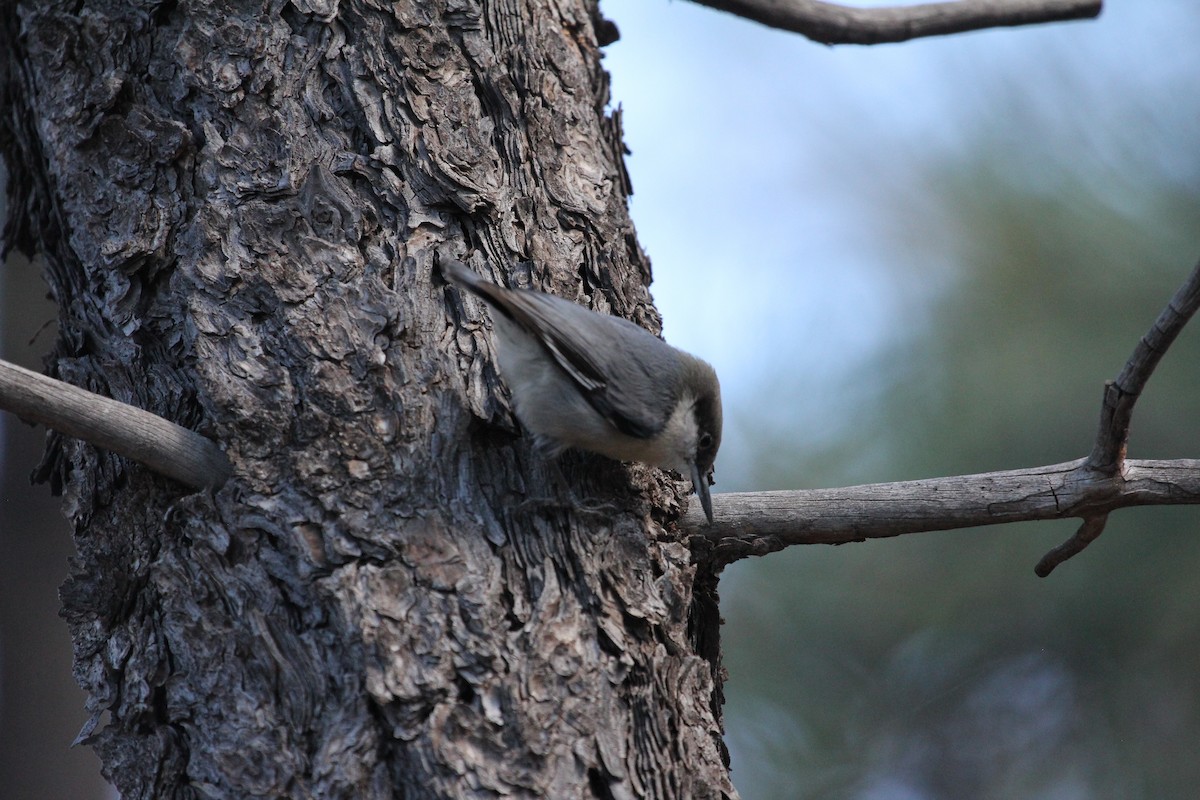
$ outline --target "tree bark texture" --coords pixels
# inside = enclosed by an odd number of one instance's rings
[[[78,441],[57,437],[40,470],[62,490],[78,553],[62,597],[92,718],[83,731],[125,799],[160,797],[733,797],[721,737],[715,580],[666,526],[679,513],[682,487],[651,470],[578,455],[563,460],[566,482],[521,438],[494,370],[486,312],[443,285],[432,266],[438,247],[518,285],[533,285],[658,329],[646,263],[628,218],[619,116],[611,112],[596,36],[610,36],[593,0],[299,0],[261,3],[91,0],[4,5],[2,146],[11,174],[6,244],[41,253],[61,318],[49,373],[199,430],[226,448],[235,475],[220,491],[197,493]]]

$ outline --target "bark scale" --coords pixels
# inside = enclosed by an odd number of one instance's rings
[[[516,430],[494,370],[484,310],[446,290],[432,267],[434,250],[481,254],[513,284],[538,286],[658,329],[648,292],[649,268],[628,218],[619,114],[607,111],[608,85],[597,45],[612,34],[591,0],[197,2],[5,3],[2,148],[11,173],[7,245],[42,254],[61,324],[48,372],[201,431],[226,447],[235,475],[218,493],[196,493],[75,440],[55,439],[40,472],[62,490],[78,553],[62,597],[92,718],[84,731],[123,797],[734,797],[720,735],[720,675],[714,576],[667,526],[679,512],[683,487],[648,469],[581,455],[564,460],[570,491]]]

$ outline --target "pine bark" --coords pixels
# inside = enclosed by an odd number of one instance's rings
[[[720,733],[720,675],[715,578],[710,563],[673,532],[685,486],[649,469],[576,454],[550,466],[521,437],[493,364],[486,312],[443,285],[432,264],[440,247],[513,284],[543,288],[658,330],[646,262],[628,217],[619,114],[610,110],[599,46],[614,35],[592,0],[163,2],[90,0],[4,5],[1,143],[10,175],[6,245],[41,254],[61,325],[47,372],[194,428],[225,446],[236,473],[219,492],[197,493],[75,440],[56,438],[39,471],[61,491],[78,553],[61,596],[92,718],[83,732],[123,797],[734,798]]]

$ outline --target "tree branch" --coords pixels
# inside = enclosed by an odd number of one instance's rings
[[[693,536],[708,541],[719,564],[772,552],[794,544],[840,543],[912,533],[1012,522],[1078,517],[1084,522],[1071,538],[1045,555],[1034,569],[1043,578],[1062,562],[1082,551],[1104,531],[1109,512],[1126,506],[1200,503],[1200,460],[1130,461],[1124,458],[1133,407],[1162,356],[1200,306],[1200,266],[1199,262],[1140,341],[1116,379],[1106,384],[1100,424],[1093,450],[1087,458],[1067,463],[1028,469],[834,489],[716,495],[716,521],[706,527],[702,513],[690,508],[680,525]]]
[[[1198,263],[1139,343],[1116,379],[1106,384],[1097,439],[1088,460],[1093,469],[1110,474],[1117,472],[1125,454],[1133,408],[1148,380],[1162,357],[1200,305],[1200,263]]]
[[[1088,468],[1086,458],[1071,462],[1027,469],[840,488],[746,493],[725,493],[714,496],[715,521],[709,526],[698,507],[690,507],[680,525],[690,535],[707,541],[721,565],[801,544],[839,544],[915,533],[1014,522],[1098,516],[1126,506],[1200,504],[1200,460],[1129,460],[1122,476],[1105,477]]]
[[[1200,264],[1199,262],[1139,343],[1116,379],[1106,383],[1096,442],[1083,467],[1102,479],[1120,475],[1126,463],[1125,458],[1133,408],[1153,371],[1169,347],[1200,305]],[[1061,563],[1082,551],[1103,532],[1107,522],[1107,511],[1097,515],[1085,516],[1082,524],[1070,539],[1044,555],[1035,567],[1035,574],[1045,578]]]
[[[28,422],[39,423],[136,461],[154,471],[175,479],[193,488],[219,487],[230,476],[231,467],[223,451],[212,441],[202,435],[138,408],[91,392],[4,361],[0,361],[0,409],[10,411]]]
[[[753,20],[770,27],[792,31],[824,44],[875,44],[996,27],[1025,25],[1097,17],[1101,10],[1103,0],[963,0],[907,6],[872,8],[851,7],[815,0],[692,0],[697,3]]]

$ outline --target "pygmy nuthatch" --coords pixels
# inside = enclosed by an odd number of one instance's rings
[[[483,299],[493,310],[498,367],[511,392],[517,417],[535,438],[538,447],[553,456],[572,446],[623,461],[637,461],[676,471],[691,478],[709,523],[713,518],[709,485],[722,433],[722,415],[719,382],[711,365],[671,346],[634,323],[618,317],[598,313],[566,300],[539,291],[504,288],[484,279],[457,260],[438,255],[442,275]]]

